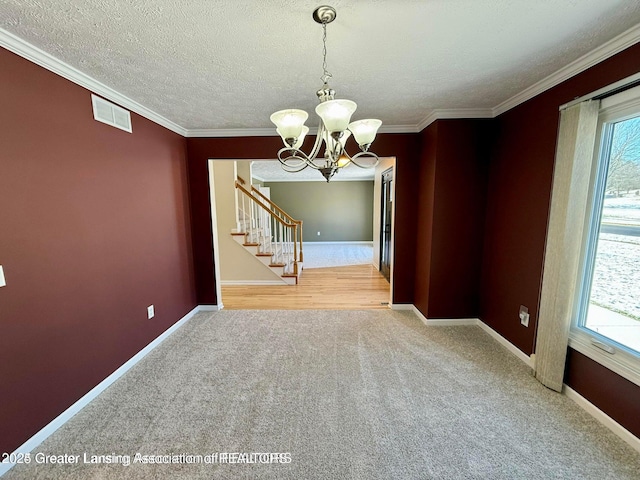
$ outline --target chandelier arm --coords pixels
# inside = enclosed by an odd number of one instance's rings
[[[357,166],[357,167],[365,169],[366,168],[371,168],[377,166],[380,161],[379,157],[374,153],[369,151],[365,152],[360,152],[352,157],[348,155],[347,155],[350,160],[350,162]],[[363,166],[354,160],[360,157],[368,157],[375,158],[375,163],[371,164],[373,165]]]
[[[285,147],[279,150],[277,155],[283,169],[284,170],[290,173],[296,173],[301,171],[305,169],[308,165],[305,159],[300,157],[296,155],[289,155],[283,158],[283,155],[287,152],[296,151],[292,149],[287,147]],[[299,163],[292,163],[291,160],[297,160]]]
[[[306,164],[299,168],[295,169],[284,165],[282,165],[282,170],[288,173],[296,173],[300,172],[306,168],[307,168],[307,165]]]
[[[323,122],[321,118],[320,120],[316,137],[315,142],[310,154],[309,153],[308,159],[312,162],[315,160],[321,148],[325,130]]]
[[[278,158],[284,170],[294,173],[301,171],[308,167],[318,170],[323,167],[318,166],[313,163],[313,159],[310,159],[305,153],[300,150],[289,147],[285,147],[278,151]],[[296,160],[301,163],[291,165],[290,160]],[[288,156],[283,158],[285,152],[291,152]]]
[[[306,168],[307,168],[307,165],[305,164],[299,168],[294,168],[284,164],[281,166],[282,170],[283,170],[288,173],[296,173],[300,172]]]

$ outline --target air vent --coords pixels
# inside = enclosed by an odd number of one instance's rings
[[[92,94],[92,100],[94,119],[117,128],[131,133],[132,131],[130,112],[97,96]]]

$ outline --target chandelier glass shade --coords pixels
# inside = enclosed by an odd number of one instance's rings
[[[278,151],[278,158],[284,170],[293,173],[298,172],[308,167],[319,170],[328,182],[338,170],[352,164],[362,168],[373,168],[379,161],[378,156],[369,150],[382,123],[379,119],[367,119],[351,122],[351,118],[357,107],[356,103],[350,100],[335,98],[335,91],[329,87],[328,81],[331,76],[326,67],[326,26],[336,18],[336,10],[329,6],[320,6],[313,13],[314,20],[323,26],[323,86],[316,93],[320,103],[316,107],[315,111],[320,120],[314,145],[309,154],[305,154],[301,149],[309,129],[305,124],[309,116],[304,110],[294,109],[281,110],[272,114],[270,119],[276,126],[276,131],[284,141],[284,147]],[[351,156],[347,153],[346,144],[352,134],[361,151]],[[324,154],[320,154],[324,144]]]

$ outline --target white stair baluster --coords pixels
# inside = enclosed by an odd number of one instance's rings
[[[260,255],[263,263],[273,266],[282,264],[282,269],[279,273],[286,277],[298,274],[297,256],[298,238],[297,228],[301,226],[302,221],[297,221],[282,211],[266,197],[260,196],[258,191],[254,189],[255,193],[248,191],[238,183],[236,183],[236,192],[240,190],[241,199],[237,199],[237,227],[234,234],[244,234],[244,242],[247,250]],[[291,284],[292,280],[287,277],[286,282]],[[251,248],[257,245],[256,249]],[[298,283],[296,278],[294,283]]]
[[[283,228],[282,223],[279,222],[279,236],[280,240],[279,259],[279,263],[284,263],[283,253],[284,245],[284,241]]]
[[[246,228],[246,215],[245,200],[245,196],[244,192],[241,192],[242,203],[241,222],[241,232],[246,233],[247,229]]]

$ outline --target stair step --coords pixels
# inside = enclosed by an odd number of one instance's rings
[[[250,246],[254,246],[256,247],[261,245],[258,243],[243,243],[243,246],[252,247]]]
[[[281,275],[284,278],[295,278],[295,282],[297,285],[298,281],[298,275],[294,274],[290,274],[286,273]]]
[[[278,263],[276,264],[271,264],[268,266],[273,267],[283,267],[286,265],[282,263]]]
[[[246,233],[238,232],[232,232],[231,235],[234,236],[242,236],[246,235]]]
[[[265,257],[269,257],[273,256],[273,254],[268,252],[263,252],[261,253],[257,253],[256,256]]]

